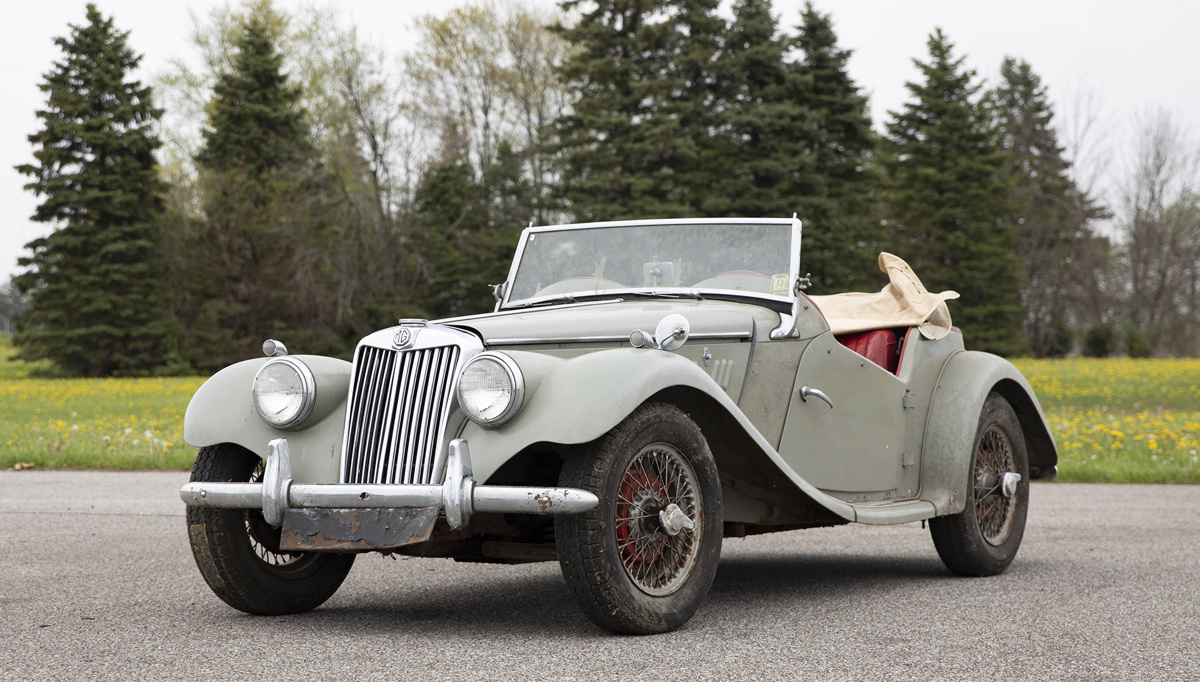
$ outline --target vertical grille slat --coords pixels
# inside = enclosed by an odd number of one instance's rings
[[[342,481],[346,483],[431,484],[444,418],[450,406],[452,383],[460,355],[459,346],[448,346],[401,351],[365,346],[361,347],[356,358],[344,446]]]
[[[418,436],[414,452],[415,456],[406,461],[406,466],[409,470],[410,475],[415,460],[426,446],[426,427],[427,413],[430,407],[429,398],[430,386],[428,380],[432,358],[432,352],[422,358],[416,401],[410,414]]]
[[[404,354],[399,357],[396,373],[396,379],[393,383],[394,389],[394,394],[391,399],[392,408],[391,415],[398,414],[403,403],[406,386],[410,383],[408,368],[412,360],[411,354]],[[389,451],[403,451],[400,439],[400,433],[404,420],[393,417],[386,426],[388,433]],[[395,457],[388,457],[387,462],[386,480],[393,480],[401,463],[396,461]]]
[[[389,380],[395,358],[376,352],[377,360],[375,367],[376,374],[371,378],[372,384],[369,405],[369,412],[363,414],[377,414],[381,417],[377,419],[368,419],[364,425],[367,436],[365,443],[367,447],[366,453],[380,451],[384,445],[383,432],[384,422],[386,418],[386,402],[389,386]],[[366,470],[363,482],[373,482],[377,480],[376,473],[380,464],[379,458],[368,457],[366,464]]]

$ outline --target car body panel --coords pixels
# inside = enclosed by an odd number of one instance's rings
[[[222,369],[203,384],[190,401],[184,416],[184,440],[195,448],[233,442],[242,446],[264,459],[268,456],[268,443],[274,438],[288,438],[293,454],[293,479],[299,483],[325,483],[338,481],[346,400],[350,382],[351,363],[323,356],[295,355],[312,371],[316,384],[316,403],[309,418],[298,429],[284,430],[271,427],[259,417],[253,405],[251,390],[256,373],[270,358],[247,360]]]
[[[849,505],[826,495],[793,471],[746,417],[722,388],[695,363],[680,355],[659,350],[627,348],[600,351],[562,361],[540,377],[535,395],[523,408],[521,413],[502,429],[486,429],[469,421],[460,435],[471,444],[474,474],[482,481],[487,481],[510,456],[536,443],[579,444],[594,440],[615,426],[638,406],[669,389],[691,389],[707,396],[736,421],[743,448],[753,448],[753,453],[739,452],[736,456],[751,460],[770,463],[794,489],[844,519],[853,521],[855,514]],[[512,357],[519,363],[530,359],[524,352],[513,352]],[[728,469],[735,468],[730,459],[717,456],[719,468],[724,460]],[[589,391],[579,391],[580,385],[589,387]]]
[[[905,385],[889,372],[840,344],[830,332],[817,337],[805,348],[793,386],[789,409],[779,450],[796,471],[822,490],[840,493],[873,493],[891,498],[910,497],[896,494],[903,482],[902,452],[907,428],[903,406]],[[806,401],[799,397],[803,385],[821,390],[832,400],[832,406],[812,396]]]
[[[980,414],[989,393],[995,391],[1005,397],[1012,406],[1022,427],[1028,451],[1031,479],[1049,479],[1055,477],[1057,458],[1054,441],[1037,398],[1020,371],[1003,358],[976,351],[958,351],[948,359],[938,377],[924,433],[921,468],[922,497],[933,502],[939,515],[960,513],[964,508],[970,460],[962,455],[972,451],[978,427],[977,420],[963,417]]]

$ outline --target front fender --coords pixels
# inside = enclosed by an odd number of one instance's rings
[[[254,375],[269,358],[247,360],[222,369],[203,384],[190,401],[184,417],[184,440],[196,448],[225,443],[236,443],[265,459],[268,453],[267,445],[273,438],[287,438],[291,452],[293,480],[298,483],[328,483],[338,481],[346,403],[352,366],[349,362],[322,356],[298,355],[292,357],[303,362],[313,373],[316,385],[316,402],[312,413],[299,429],[282,430],[271,427],[261,420],[254,409],[251,392]]]
[[[1017,368],[1003,358],[983,352],[963,351],[952,355],[943,367],[932,398],[924,435],[921,476],[921,498],[934,503],[938,515],[956,514],[964,510],[971,458],[978,427],[978,418],[989,393],[995,391],[1007,399],[1016,413],[1024,435],[1029,456],[1030,476],[1034,479],[1053,479],[1057,460],[1056,446],[1037,398],[1026,380]]]
[[[525,448],[539,442],[573,445],[592,441],[611,430],[640,405],[658,394],[681,388],[692,389],[704,394],[734,419],[746,436],[743,447],[758,449],[755,453],[741,452],[748,461],[762,461],[784,475],[797,490],[843,519],[856,520],[853,507],[821,492],[794,472],[708,374],[690,360],[670,352],[648,349],[623,348],[595,352],[565,360],[549,359],[545,355],[519,352],[508,353],[526,371],[527,364],[534,369],[525,376],[532,394],[516,418],[498,429],[485,429],[472,422],[466,424],[462,436],[470,443],[473,469],[477,480],[486,481],[508,459]]]

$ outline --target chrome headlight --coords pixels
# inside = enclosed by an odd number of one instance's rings
[[[312,373],[305,364],[292,357],[280,357],[267,362],[258,370],[253,383],[253,400],[255,408],[261,418],[270,425],[282,429],[289,429],[300,425],[311,413],[315,400],[315,381]]]
[[[494,352],[484,352],[471,359],[464,368],[458,381],[457,398],[460,406],[468,418],[483,426],[497,426],[506,422],[514,416],[521,406],[524,389],[524,381],[520,369],[514,361],[506,355]]]

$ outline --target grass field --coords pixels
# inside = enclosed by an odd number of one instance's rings
[[[1015,361],[1037,393],[1060,448],[1060,481],[1086,481],[1200,484],[1200,360],[1069,359]],[[188,401],[204,378],[74,379],[49,378],[46,368],[9,360],[12,350],[6,336],[0,336],[0,469],[28,463],[44,468],[189,469],[195,452],[182,441],[182,419]]]
[[[21,463],[46,468],[109,469],[190,469],[196,452],[182,441],[182,422],[187,403],[204,378],[68,379],[47,377],[47,367],[11,361],[12,350],[8,337],[0,334],[0,468],[10,468]]]
[[[1200,359],[1113,359],[1019,360],[1014,363],[1026,375],[1040,400],[1059,447],[1060,480],[1080,482],[1176,483],[1200,483]]]

